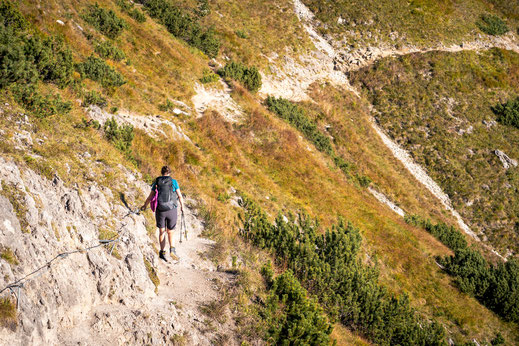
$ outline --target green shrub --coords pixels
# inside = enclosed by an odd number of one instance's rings
[[[0,3],[0,26],[3,26],[5,28],[9,28],[15,33],[23,30],[29,27],[29,24],[19,10],[15,7],[11,1],[2,0]]]
[[[173,110],[174,108],[175,110],[175,105],[171,100],[167,99],[166,99],[164,103],[158,105],[159,110],[163,111],[164,112],[168,112]]]
[[[123,152],[129,154],[131,146],[134,136],[134,130],[132,125],[127,124],[119,125],[113,117],[106,121],[103,127],[105,134],[106,138],[118,149]]]
[[[198,6],[195,11],[195,14],[200,17],[204,17],[210,14],[210,7],[208,1],[209,0],[197,0],[198,2]]]
[[[310,294],[315,295],[332,318],[337,318],[345,325],[359,331],[375,343],[412,345],[416,344],[439,345],[444,344],[444,330],[437,322],[430,323],[420,318],[411,307],[407,295],[396,297],[378,283],[378,272],[376,268],[365,265],[358,257],[361,246],[361,238],[359,230],[340,219],[337,224],[323,234],[319,232],[318,223],[305,215],[300,215],[296,221],[291,215],[286,222],[280,214],[272,224],[268,219],[267,215],[255,204],[244,196],[241,204],[245,212],[239,216],[243,226],[239,234],[261,248],[271,250],[279,264],[291,270]]]
[[[16,311],[16,306],[14,302],[10,298],[6,297],[2,297],[0,300],[0,326],[7,327],[16,325],[17,314]]]
[[[267,328],[265,338],[270,344],[281,345],[326,345],[330,343],[330,335],[332,331],[332,327],[322,308],[315,299],[309,298],[307,292],[301,285],[291,271],[287,271],[273,279],[267,278],[270,283],[270,287],[265,309],[262,315],[265,321]]]
[[[76,65],[77,71],[81,74],[82,78],[86,78],[85,77],[98,82],[104,87],[118,87],[126,83],[126,81],[122,75],[113,68],[107,65],[105,61],[92,55],[84,61]]]
[[[18,103],[38,118],[45,118],[57,114],[68,114],[72,108],[71,102],[67,101],[63,101],[59,94],[42,96],[34,85],[14,85],[11,89],[16,102]]]
[[[307,116],[302,108],[283,98],[275,98],[270,96],[266,98],[266,103],[269,110],[275,113],[290,124],[303,133],[303,135],[315,145],[317,149],[330,155],[334,153],[331,143],[330,138],[318,130],[316,123],[309,118]],[[341,158],[336,160],[338,161],[345,162]],[[228,69],[231,71],[235,71],[235,69]]]
[[[248,67],[238,62],[234,62],[230,61],[232,62],[227,63],[224,68],[218,70],[218,74],[224,78],[229,78],[238,81],[243,84],[246,88],[252,92],[255,92],[259,90],[261,86],[261,76],[258,70],[255,66]]]
[[[464,235],[458,230],[454,226],[449,226],[442,222],[434,224],[428,219],[424,219],[417,215],[405,215],[404,220],[408,223],[418,227],[424,228],[428,232],[430,233],[444,244],[454,251],[467,248],[467,242]]]
[[[211,71],[207,69],[206,68],[203,72],[203,74],[202,78],[199,79],[200,82],[204,84],[215,82],[219,80],[219,76]]]
[[[135,20],[140,23],[144,23],[146,21],[146,17],[144,13],[140,10],[136,8],[134,8],[129,11],[128,10],[128,15]]]
[[[495,312],[507,321],[519,322],[519,262],[515,259],[499,264],[495,266],[489,263],[477,250],[470,248],[462,248],[455,251],[455,255],[450,257],[438,258],[439,263],[444,266],[446,271],[455,278],[456,283],[460,290],[474,296],[484,305]]]
[[[120,9],[126,13],[131,17],[137,21],[137,22],[142,23],[146,21],[146,17],[142,11],[135,7],[135,5],[131,2],[127,0],[117,0],[117,2],[116,2]]]
[[[85,96],[84,97],[82,104],[83,107],[87,107],[90,105],[95,105],[101,108],[104,108],[107,104],[107,100],[100,94],[94,90],[87,92]]]
[[[4,87],[16,82],[33,83],[39,80],[54,83],[60,87],[64,87],[71,82],[73,70],[73,63],[71,51],[65,44],[62,38],[54,37],[42,37],[38,35],[34,35],[29,38],[15,34],[12,29],[0,26],[0,87]]]
[[[100,57],[107,59],[111,59],[115,61],[120,61],[126,58],[126,56],[124,52],[113,44],[112,42],[108,41],[103,41],[105,42],[98,43],[95,48],[95,52],[99,54]]]
[[[496,36],[506,34],[509,30],[509,29],[505,22],[500,18],[494,15],[488,14],[482,14],[476,24],[480,30],[487,34]]]
[[[497,115],[497,121],[504,125],[510,125],[519,128],[519,96],[514,99],[506,102],[492,107],[492,111]]]
[[[127,26],[126,22],[122,19],[117,16],[113,10],[108,10],[100,7],[97,3],[93,5],[89,5],[85,11],[83,12],[82,17],[85,21],[96,28],[100,32],[110,38],[114,39],[120,35]]]
[[[185,10],[173,5],[169,0],[139,0],[151,17],[157,19],[166,27],[168,31],[176,37],[185,41],[189,44],[199,49],[207,55],[212,58],[216,57],[218,53],[221,44],[215,33],[213,27],[205,30],[201,27],[197,20],[190,15]]]

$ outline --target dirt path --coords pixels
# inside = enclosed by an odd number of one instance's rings
[[[213,344],[215,339],[229,334],[233,328],[232,323],[229,318],[221,324],[211,320],[200,308],[217,303],[220,298],[220,287],[231,284],[234,277],[230,274],[217,271],[215,265],[205,257],[214,245],[214,241],[201,237],[203,225],[195,215],[186,212],[186,222],[188,233],[188,240],[183,239],[183,243],[179,243],[178,223],[174,239],[179,261],[175,261],[170,258],[167,263],[159,259],[158,270],[158,275],[160,282],[157,295],[150,304],[153,309],[163,309],[166,314],[169,307],[173,305],[178,314],[177,318],[180,325],[197,329],[200,333],[179,332],[188,344],[205,345]],[[232,340],[228,339],[225,344],[233,344]]]

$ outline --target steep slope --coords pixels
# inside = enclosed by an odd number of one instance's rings
[[[181,342],[184,330],[187,343],[227,342],[241,341],[258,342],[269,328],[263,310],[270,289],[258,273],[269,256],[239,239],[237,215],[243,211],[236,202],[243,192],[271,215],[304,211],[322,221],[320,231],[335,223],[339,213],[360,229],[363,240],[359,260],[379,266],[380,282],[392,294],[408,294],[411,308],[428,321],[435,320],[447,329],[446,338],[460,343],[473,339],[489,342],[498,332],[513,343],[518,337],[515,325],[506,323],[475,300],[461,292],[436,265],[435,255],[450,255],[451,251],[422,229],[409,224],[370,193],[365,184],[386,196],[407,214],[416,214],[453,225],[457,223],[432,193],[426,190],[387,149],[372,126],[369,100],[351,88],[345,74],[339,72],[333,42],[321,37],[313,22],[300,22],[292,2],[222,1],[174,2],[205,30],[213,24],[222,49],[212,61],[191,37],[170,34],[154,14],[142,23],[130,16],[120,2],[100,1],[98,6],[112,10],[128,24],[115,39],[111,39],[84,19],[90,2],[28,2],[21,5],[22,11],[39,30],[51,34],[60,33],[73,50],[74,63],[80,63],[96,52],[99,42],[107,41],[125,53],[125,60],[104,59],[127,80],[120,87],[106,87],[75,72],[73,84],[64,89],[43,81],[37,85],[43,91],[53,91],[74,102],[71,113],[39,119],[31,112],[14,109],[12,116],[2,118],[2,154],[24,171],[30,167],[51,180],[57,174],[67,189],[86,191],[96,184],[123,193],[143,184],[126,179],[119,171],[139,171],[148,183],[163,163],[170,164],[186,195],[196,197],[206,232],[217,240],[211,259],[237,276],[237,283],[227,281],[230,275],[203,271],[214,267],[193,254],[207,246],[205,239],[189,242],[182,255],[195,262],[195,269],[185,257],[178,265],[159,266],[144,232],[138,244],[161,279],[157,295],[148,289],[148,297],[131,285],[121,292],[140,300],[135,309],[147,311],[111,318],[102,313],[127,311],[123,294],[112,300],[89,289],[100,320],[122,326],[122,338],[116,342]],[[328,138],[336,158],[322,151],[300,132],[264,107],[263,98],[270,95],[297,100],[315,129]],[[259,67],[264,83],[257,96],[235,81],[221,79],[213,73],[230,59]],[[363,342],[357,333],[337,325],[333,335],[341,343]],[[116,283],[126,264],[100,250],[107,262],[114,263]],[[235,283],[240,288],[218,305],[215,290],[231,291]],[[101,322],[79,325],[75,320],[68,325],[80,329],[109,328]],[[50,324],[49,340],[56,342],[60,324]],[[197,311],[199,304],[216,310],[205,319]],[[15,105],[15,96],[10,89],[4,89],[3,100]],[[45,258],[52,257],[58,245],[48,245]],[[152,13],[144,2],[134,7],[145,13]],[[19,324],[8,336],[14,338],[22,331]],[[206,281],[214,277],[223,283],[214,287]],[[219,319],[230,305],[232,313],[228,319]],[[202,282],[208,285],[190,289],[181,279],[192,285]],[[14,246],[14,254],[24,260],[28,257]],[[121,245],[122,258],[134,255]],[[52,224],[41,229],[52,238]],[[172,313],[172,320],[161,320],[160,315]],[[143,200],[135,192],[131,205]],[[112,115],[123,130],[114,130]],[[26,272],[28,264],[24,261],[17,271]],[[141,272],[145,265],[137,260],[136,266]],[[13,266],[2,260],[4,271]],[[96,229],[91,229],[91,239],[96,239]],[[63,210],[57,205],[53,218]],[[92,225],[88,215],[81,222]],[[109,213],[107,224],[116,222]],[[87,270],[81,276],[92,280]],[[147,277],[142,283],[152,288]],[[343,159],[340,169],[335,158]],[[46,333],[36,332],[35,340]],[[122,123],[133,124],[132,131]],[[100,344],[109,339],[99,336]],[[16,216],[23,219],[24,209]],[[65,285],[60,277],[55,282]],[[209,4],[209,14],[203,9]],[[36,288],[29,289],[36,296]]]

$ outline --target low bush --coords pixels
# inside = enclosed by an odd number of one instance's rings
[[[458,250],[467,248],[467,242],[464,235],[458,230],[454,227],[441,222],[434,225],[429,219],[424,219],[417,215],[407,215],[403,218],[407,223],[423,228],[430,233],[448,247],[453,250]]]
[[[5,28],[9,28],[15,33],[19,32],[29,27],[29,24],[19,10],[15,7],[11,1],[2,0],[0,3],[0,26],[3,26]]]
[[[497,116],[496,120],[500,123],[504,125],[510,125],[519,128],[519,97],[516,97],[515,99],[507,101],[507,102],[493,106],[492,110]]]
[[[309,345],[326,345],[330,343],[330,335],[332,331],[332,327],[322,308],[315,299],[309,298],[306,290],[302,287],[300,283],[291,271],[287,271],[273,279],[271,269],[263,268],[263,273],[266,273],[266,279],[270,287],[262,315],[266,325],[266,329],[265,338],[269,343],[279,345],[283,344],[292,345],[298,344]]]
[[[107,100],[100,94],[94,90],[87,92],[84,96],[84,98],[82,104],[83,107],[87,107],[91,105],[95,105],[101,108],[104,108],[107,104]]]
[[[297,219],[290,214],[287,222],[280,214],[272,224],[264,212],[245,196],[241,202],[244,212],[240,217],[243,227],[240,231],[241,235],[258,247],[270,250],[276,257],[277,263],[291,270],[310,294],[315,295],[331,317],[339,319],[343,324],[359,331],[375,343],[386,344],[415,344],[440,345],[444,344],[444,330],[438,323],[426,321],[419,317],[411,307],[407,295],[395,297],[378,283],[378,272],[376,268],[365,265],[358,257],[361,244],[361,236],[359,230],[340,219],[337,224],[323,234],[319,232],[318,222],[300,214]]]
[[[99,54],[99,56],[106,59],[110,59],[115,61],[119,61],[124,60],[126,56],[124,52],[113,44],[112,42],[108,41],[103,41],[105,42],[98,43],[95,48],[95,52]]]
[[[237,81],[244,85],[246,88],[252,92],[255,92],[259,90],[261,86],[261,76],[258,70],[255,66],[248,67],[238,62],[228,62],[223,69],[218,70],[218,74],[224,78],[232,79]]]
[[[58,114],[68,114],[72,108],[71,102],[67,101],[63,101],[59,94],[51,95],[41,95],[40,93],[34,85],[14,85],[11,90],[16,101],[26,109],[37,117],[44,118]]]
[[[96,3],[96,4],[88,6],[86,10],[82,14],[82,18],[88,23],[94,27],[100,32],[110,38],[114,39],[120,35],[127,27],[127,25],[125,21],[117,16],[114,11],[110,9],[106,9],[101,7]]]
[[[134,3],[131,2],[127,0],[117,0],[117,4],[121,10],[128,14],[131,18],[135,19],[137,22],[142,23],[146,21],[146,17],[144,13],[142,11],[135,7]]]
[[[519,322],[519,263],[516,259],[500,263],[496,266],[492,265],[476,250],[472,248],[464,248],[456,251],[454,256],[438,258],[439,263],[444,266],[446,271],[451,275],[455,277],[455,281],[460,290],[474,296],[484,305],[495,312],[507,321]]]
[[[213,28],[209,28],[205,30],[201,27],[196,18],[194,18],[183,9],[173,4],[168,0],[138,0],[144,7],[150,16],[157,19],[166,27],[168,31],[176,37],[185,41],[189,44],[199,49],[213,59],[218,53],[221,44],[215,33]]]
[[[118,87],[126,83],[126,81],[122,75],[113,68],[108,65],[104,60],[97,57],[91,55],[84,61],[80,63],[76,64],[76,69],[84,79],[85,77],[98,82],[104,87]]]
[[[113,117],[106,121],[103,127],[104,132],[107,139],[118,149],[124,153],[129,154],[131,150],[131,144],[133,140],[134,136],[134,130],[132,125],[127,124],[119,125]]]
[[[206,84],[218,81],[219,80],[219,76],[211,71],[207,69],[203,71],[203,76],[199,80],[201,83]]]
[[[266,103],[269,110],[273,112],[303,133],[303,135],[315,145],[317,149],[330,155],[334,153],[331,143],[330,138],[317,129],[317,124],[307,116],[302,108],[283,98],[275,98],[270,96],[266,98]],[[344,165],[346,165],[345,161],[341,158],[336,160]]]
[[[480,30],[487,34],[496,36],[505,34],[510,30],[503,20],[497,16],[489,14],[482,14],[476,24]]]
[[[33,35],[30,37],[15,34],[12,28],[8,28],[0,26],[0,87],[5,87],[15,82],[34,83],[40,80],[47,82],[54,83],[60,87],[64,87],[71,82],[74,66],[70,49],[65,44],[62,38],[54,37],[42,37],[38,35]]]

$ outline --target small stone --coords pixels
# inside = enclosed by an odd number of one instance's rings
[[[58,20],[55,21],[58,23],[58,24],[63,26],[64,25],[66,24],[62,21],[58,19]]]

